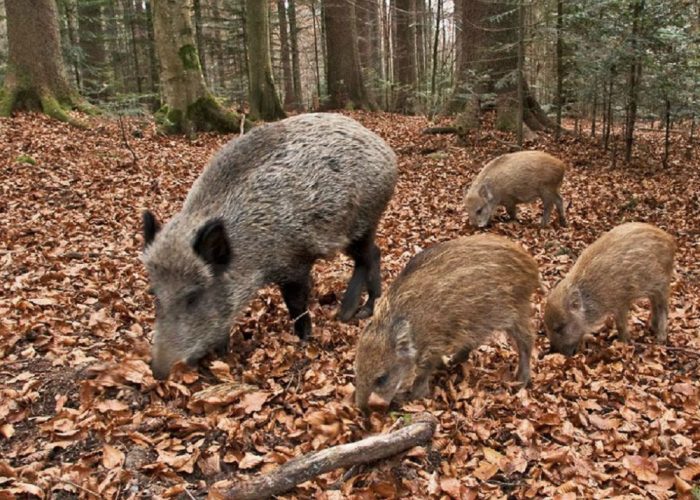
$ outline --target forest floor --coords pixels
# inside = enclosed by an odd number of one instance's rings
[[[152,122],[134,120],[116,121],[89,117],[90,128],[81,130],[33,114],[0,120],[0,499],[32,495],[60,498],[198,496],[213,486],[270,469],[294,456],[388,430],[398,418],[428,410],[440,420],[432,446],[358,469],[347,478],[340,469],[298,486],[284,498],[474,497],[700,497],[700,147],[688,161],[683,140],[677,140],[669,169],[660,169],[661,132],[643,132],[634,164],[611,163],[610,155],[588,138],[564,137],[560,144],[545,135],[529,145],[561,157],[570,167],[563,185],[570,226],[538,228],[541,203],[521,207],[519,224],[505,223],[500,215],[489,231],[515,239],[532,253],[539,264],[544,289],[535,296],[534,326],[538,333],[531,388],[519,390],[512,384],[517,355],[502,336],[472,354],[466,363],[437,375],[432,398],[407,404],[401,412],[363,418],[352,402],[354,349],[363,324],[342,325],[332,317],[351,271],[351,262],[343,256],[316,264],[311,312],[315,331],[307,344],[297,341],[278,291],[265,288],[232,328],[232,354],[157,384],[147,364],[154,311],[141,261],[140,211],[148,207],[166,220],[179,209],[188,189],[212,153],[231,137],[204,134],[193,140],[156,135]],[[608,323],[576,357],[549,354],[541,320],[543,299],[588,244],[615,225],[630,220],[651,222],[672,233],[679,244],[671,302],[668,346],[655,345],[647,327],[648,305],[642,301],[631,311],[632,344],[621,344]],[[422,136],[426,118],[352,112],[353,116],[385,138],[399,155],[400,179],[379,232],[385,288],[415,252],[441,241],[472,233],[462,207],[462,191],[486,161],[507,151],[506,136],[489,131],[465,143],[453,136]]]

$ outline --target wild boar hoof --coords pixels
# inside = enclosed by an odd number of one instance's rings
[[[359,320],[368,318],[372,316],[373,312],[373,308],[370,307],[366,305],[362,307],[361,307],[354,316],[354,318]]]

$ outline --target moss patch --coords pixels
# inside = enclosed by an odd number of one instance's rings
[[[186,70],[196,70],[200,69],[200,63],[196,47],[190,44],[180,46],[178,53],[181,61],[183,65]]]
[[[30,156],[25,154],[20,154],[15,160],[15,162],[23,164],[33,165],[37,164],[36,160]]]

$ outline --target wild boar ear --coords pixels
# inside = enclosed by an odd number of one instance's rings
[[[223,221],[219,218],[209,220],[198,230],[193,242],[193,249],[197,255],[201,257],[206,263],[213,267],[217,274],[223,271],[228,265],[231,259],[232,253]]]
[[[144,237],[144,248],[147,248],[153,241],[156,235],[160,229],[160,225],[155,216],[151,211],[145,210],[142,215],[142,221]]]
[[[392,324],[392,332],[395,351],[398,357],[412,360],[415,359],[417,352],[413,340],[409,321],[404,318],[401,318]]]
[[[479,195],[483,198],[488,201],[490,201],[493,199],[493,195],[490,184],[488,183],[483,183],[479,189]]]
[[[579,288],[575,287],[570,290],[569,295],[567,301],[567,307],[571,313],[583,313],[585,309],[584,299],[582,294]]]

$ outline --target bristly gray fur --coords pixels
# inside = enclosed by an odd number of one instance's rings
[[[181,211],[165,224],[145,250],[143,258],[159,303],[154,341],[154,370],[166,371],[177,360],[194,361],[227,340],[230,322],[264,284],[300,280],[299,273],[306,270],[318,258],[331,256],[374,231],[393,193],[397,177],[396,158],[390,147],[380,138],[353,120],[342,115],[317,113],[301,115],[256,128],[243,137],[232,140],[219,151],[192,186]],[[217,216],[223,220],[232,255],[231,263],[219,277],[193,250],[193,240],[199,228]],[[203,291],[196,308],[186,308],[185,295]]]

